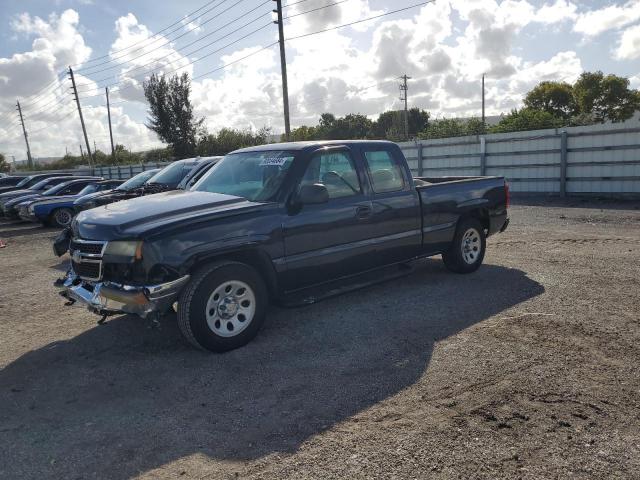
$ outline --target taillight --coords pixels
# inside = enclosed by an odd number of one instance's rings
[[[511,198],[510,194],[510,190],[508,182],[505,181],[504,185],[506,196],[506,208],[509,208],[510,206],[510,202]]]

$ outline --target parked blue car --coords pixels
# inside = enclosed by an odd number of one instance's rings
[[[25,201],[18,205],[18,213],[20,218],[24,220],[43,223],[45,225],[63,228],[69,226],[74,215],[73,202],[79,198],[86,195],[101,191],[111,190],[121,184],[123,180],[107,180],[99,181],[95,180],[88,183],[78,193],[71,195],[52,196],[45,198],[41,197]]]
[[[56,177],[47,179],[22,192],[11,192],[0,195],[0,207],[4,216],[9,218],[18,219],[18,205],[26,201],[30,201],[42,198],[49,198],[54,196],[71,195],[75,195],[81,190],[89,184],[104,179],[101,177],[70,177]]]

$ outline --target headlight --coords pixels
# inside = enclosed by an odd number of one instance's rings
[[[96,207],[96,202],[94,201],[91,201],[84,203],[82,206],[83,209],[91,209]]]
[[[107,243],[107,246],[103,255],[105,255],[134,258],[138,260],[142,258],[142,249],[143,241],[112,241]]]

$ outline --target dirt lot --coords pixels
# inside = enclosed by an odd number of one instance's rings
[[[194,351],[180,338],[174,318],[164,318],[159,328],[132,316],[115,317],[103,326],[96,325],[96,317],[79,308],[65,307],[50,285],[64,267],[51,253],[50,242],[56,231],[15,224],[0,224],[0,238],[9,245],[0,251],[0,478],[205,478],[640,478],[640,203],[587,203],[575,200],[567,203],[540,201],[514,206],[509,231],[490,239],[485,266],[477,273],[464,277],[446,272],[439,258],[422,262],[411,276],[300,309],[274,309],[259,337],[247,347],[221,356]]]

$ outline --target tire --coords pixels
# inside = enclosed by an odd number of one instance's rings
[[[261,277],[252,267],[239,262],[225,261],[210,264],[195,273],[190,281],[179,295],[177,316],[179,328],[184,337],[195,347],[215,352],[224,352],[238,348],[246,344],[256,336],[265,319],[268,303],[267,289]]]
[[[74,215],[74,210],[67,208],[60,208],[53,211],[50,216],[49,224],[54,227],[65,228],[71,225],[72,220]]]
[[[450,270],[457,273],[470,273],[476,271],[481,265],[483,261],[486,249],[486,237],[484,229],[481,223],[475,218],[462,218],[458,224],[455,235],[449,250],[443,253],[442,256],[445,266]]]

